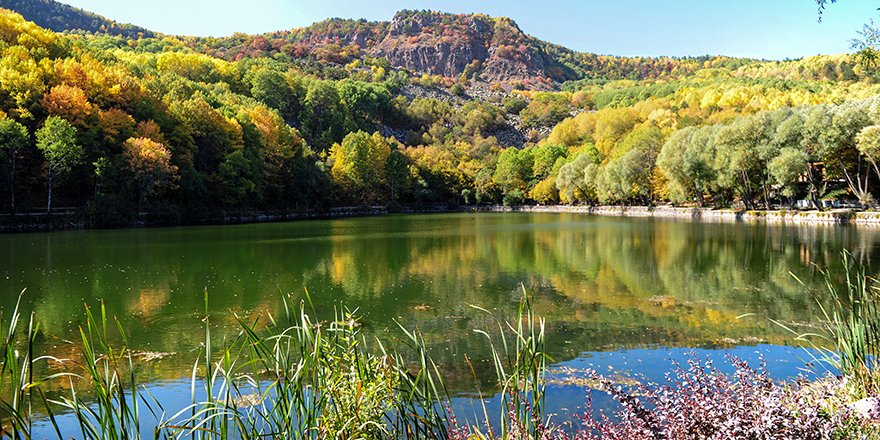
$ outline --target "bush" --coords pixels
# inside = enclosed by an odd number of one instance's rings
[[[611,380],[594,373],[593,378],[600,388],[612,396],[622,407],[612,415],[603,414],[594,418],[590,409],[583,419],[584,427],[577,438],[586,440],[647,439],[661,438],[666,439],[814,439],[853,438],[865,429],[862,422],[845,411],[827,411],[822,404],[823,400],[840,392],[842,381],[832,377],[812,384],[801,382],[786,386],[775,383],[769,376],[763,364],[757,369],[751,368],[746,362],[731,356],[729,360],[735,368],[733,375],[727,375],[718,370],[710,360],[700,362],[695,356],[690,359],[686,368],[677,365],[669,376],[669,382],[661,386],[650,386],[639,383],[627,389]]]
[[[456,96],[457,96],[461,97],[465,95],[465,90],[464,86],[460,83],[456,82],[450,89],[450,93]]]
[[[503,198],[502,202],[504,206],[518,206],[522,205],[525,198],[524,193],[520,190],[513,190],[506,193]]]
[[[516,96],[511,96],[503,99],[502,102],[502,106],[506,112],[510,114],[517,115],[528,106],[528,102],[524,99],[520,97]]]
[[[397,201],[390,201],[386,206],[386,211],[389,213],[399,213],[403,211],[403,206]]]

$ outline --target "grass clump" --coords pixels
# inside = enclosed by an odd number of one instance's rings
[[[798,339],[821,354],[815,358],[820,363],[828,365],[851,381],[857,395],[861,397],[876,396],[880,395],[880,373],[877,362],[880,351],[880,286],[877,279],[868,275],[866,266],[856,263],[851,253],[845,250],[842,254],[842,270],[838,275],[827,269],[820,270],[825,282],[826,294],[817,299],[822,313],[823,323],[821,331],[817,332],[798,334]]]
[[[306,310],[309,300],[293,304],[284,296],[282,316],[252,319],[236,316],[236,329],[215,346],[205,293],[204,342],[191,374],[191,401],[185,408],[170,414],[136,377],[134,355],[118,322],[107,317],[103,304],[97,314],[89,308],[77,342],[82,359],[75,362],[35,354],[34,342],[39,326],[33,316],[25,323],[16,306],[0,348],[0,408],[5,414],[2,436],[18,439],[34,438],[34,421],[38,419],[58,438],[223,440],[230,439],[450,439],[557,440],[757,438],[876,438],[877,430],[845,408],[855,397],[877,392],[876,366],[878,312],[876,284],[861,270],[852,270],[848,254],[844,259],[846,289],[835,289],[831,274],[825,273],[833,300],[822,307],[827,323],[827,334],[801,335],[804,340],[830,343],[822,352],[845,376],[783,384],[772,381],[763,365],[756,368],[731,357],[734,374],[724,374],[710,362],[694,358],[686,367],[676,365],[663,384],[611,381],[593,372],[590,380],[620,404],[612,413],[583,414],[574,425],[553,425],[545,413],[548,363],[545,321],[534,312],[530,296],[525,290],[515,319],[506,321],[477,306],[492,319],[487,327],[474,330],[489,343],[500,416],[492,421],[481,391],[482,419],[473,426],[460,424],[450,409],[450,395],[420,333],[401,328],[401,343],[393,347],[366,338],[360,331],[356,310],[338,310],[330,321],[315,320]],[[44,390],[53,381],[68,381],[69,391],[62,397],[48,398]],[[77,433],[62,432],[56,417],[61,412],[76,419]],[[42,363],[61,364],[62,372],[36,378],[35,365]]]

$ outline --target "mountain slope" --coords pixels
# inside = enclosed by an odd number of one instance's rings
[[[149,37],[156,36],[153,32],[135,25],[119,23],[96,14],[52,0],[0,0],[0,8],[5,8],[19,13],[26,19],[33,22],[41,27],[58,32],[71,31],[83,31],[91,33],[106,34],[128,38]]]
[[[717,57],[672,58],[618,57],[576,52],[535,38],[524,33],[512,19],[481,14],[454,14],[431,11],[399,11],[389,22],[373,22],[364,20],[330,19],[302,28],[259,35],[238,34],[224,38],[191,38],[188,43],[195,49],[231,61],[238,59],[282,56],[295,59],[342,65],[356,59],[373,58],[386,59],[390,65],[417,73],[493,83],[519,84],[528,89],[555,87],[566,81],[582,79],[653,79],[692,73],[710,64],[732,63],[738,66],[755,62],[751,60]]]
[[[736,67],[755,61],[722,57],[668,58],[618,57],[576,52],[526,35],[512,19],[481,14],[454,14],[431,11],[404,10],[399,12],[389,21],[371,21],[333,18],[306,27],[257,35],[236,34],[228,37],[186,37],[185,42],[196,50],[231,62],[246,58],[281,57],[320,66],[343,66],[354,60],[378,59],[387,61],[387,65],[419,74],[435,75],[457,80],[507,84],[526,89],[554,89],[566,81],[589,79],[645,79],[666,78],[692,73],[708,65]],[[81,31],[119,36],[131,39],[155,37],[155,33],[135,25],[121,24],[98,15],[51,0],[0,0],[0,6],[17,12],[42,27],[56,31]]]

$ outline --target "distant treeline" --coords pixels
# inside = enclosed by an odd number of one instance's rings
[[[1,11],[0,24],[0,210],[30,212],[58,207],[75,208],[93,225],[129,224],[145,211],[164,222],[189,222],[208,217],[263,211],[285,212],[367,204],[558,203],[638,203],[675,202],[759,205],[789,203],[796,198],[850,197],[866,202],[877,189],[872,146],[876,119],[871,98],[879,92],[871,71],[848,56],[824,56],[786,62],[686,60],[696,67],[662,79],[628,80],[601,78],[565,84],[562,91],[512,90],[510,84],[481,85],[466,79],[411,74],[391,67],[386,59],[363,56],[343,63],[309,63],[309,57],[245,56],[235,62],[200,53],[189,39],[59,34],[43,29],[13,13]],[[512,134],[526,139],[523,148],[506,143]]]

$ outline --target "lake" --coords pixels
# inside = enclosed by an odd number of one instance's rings
[[[475,382],[463,354],[474,360],[481,381],[489,381],[486,339],[472,330],[492,325],[492,318],[513,319],[524,290],[534,295],[535,310],[548,320],[548,348],[556,367],[610,369],[651,378],[668,371],[672,359],[681,359],[696,348],[701,356],[720,357],[727,353],[755,359],[763,355],[777,378],[796,376],[806,360],[790,334],[772,320],[798,331],[813,331],[821,312],[815,298],[823,293],[820,267],[839,272],[842,249],[876,270],[880,229],[825,225],[797,226],[594,217],[577,214],[487,213],[471,214],[412,215],[245,225],[97,231],[78,231],[0,236],[0,291],[7,316],[23,288],[25,309],[34,311],[41,323],[40,348],[60,356],[73,355],[64,340],[75,339],[87,304],[95,308],[103,298],[108,314],[119,318],[132,349],[169,354],[140,368],[139,375],[171,398],[190,399],[188,378],[204,336],[205,290],[216,339],[235,330],[235,315],[257,320],[283,313],[282,296],[289,295],[296,301],[310,299],[307,308],[326,320],[347,306],[362,318],[364,333],[390,342],[402,334],[395,323],[421,331],[449,377],[450,388],[461,396],[456,405],[467,409]],[[564,384],[551,385],[550,408],[562,411],[583,404],[584,389]],[[472,306],[492,311],[492,317]]]

